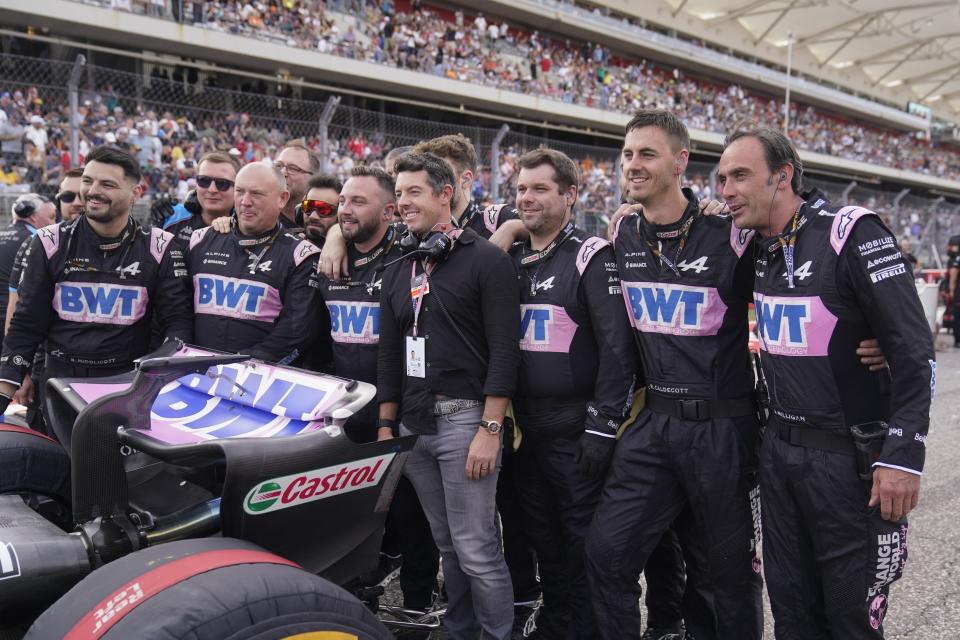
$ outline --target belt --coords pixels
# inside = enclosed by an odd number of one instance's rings
[[[855,453],[855,447],[852,436],[818,428],[794,426],[773,419],[769,423],[767,429],[772,431],[781,439],[793,445],[822,450],[844,453]]]
[[[433,413],[436,416],[443,416],[459,412],[463,410],[479,407],[483,404],[480,400],[460,399],[444,399],[435,401]]]
[[[729,418],[756,415],[757,411],[757,404],[753,397],[708,400],[702,399],[684,399],[662,395],[652,391],[648,388],[646,394],[646,401],[645,406],[652,411],[687,420],[705,420],[717,418]]]

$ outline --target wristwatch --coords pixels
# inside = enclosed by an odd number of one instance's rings
[[[502,423],[496,421],[490,420],[481,420],[480,425],[483,428],[492,435],[496,435],[502,432],[503,427]]]

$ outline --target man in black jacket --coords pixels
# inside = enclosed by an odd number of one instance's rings
[[[444,623],[452,638],[510,638],[513,617],[513,601],[510,577],[500,549],[495,516],[495,494],[501,448],[501,432],[506,407],[515,390],[519,360],[518,331],[520,319],[516,272],[508,256],[470,230],[451,229],[450,208],[454,177],[448,164],[430,153],[403,157],[397,164],[398,209],[410,232],[405,243],[412,260],[395,264],[384,273],[381,301],[379,366],[380,437],[390,437],[396,428],[402,399],[400,434],[421,434],[405,468],[421,499],[442,558],[449,603]]]

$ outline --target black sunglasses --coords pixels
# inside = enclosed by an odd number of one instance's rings
[[[215,183],[217,190],[223,192],[227,191],[233,187],[235,183],[231,180],[220,178],[215,178],[208,176],[200,175],[195,179],[199,188],[206,189],[210,187],[211,183]]]
[[[73,203],[77,199],[79,195],[77,192],[69,191],[65,191],[56,195],[56,198],[59,202],[68,204]]]

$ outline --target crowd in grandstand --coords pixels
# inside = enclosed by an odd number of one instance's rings
[[[751,93],[740,86],[691,76],[680,69],[663,68],[648,61],[621,57],[602,45],[550,36],[479,13],[473,15],[406,2],[351,0],[290,0],[286,2],[207,2],[183,13],[183,20],[226,32],[274,40],[293,46],[422,72],[523,93],[534,93],[564,102],[625,112],[654,107],[671,109],[695,129],[725,133],[744,117],[773,127],[782,121],[783,100]],[[801,149],[932,175],[957,177],[960,173],[960,156],[948,150],[936,148],[908,133],[877,129],[819,112],[810,106],[791,104],[792,140]]]

